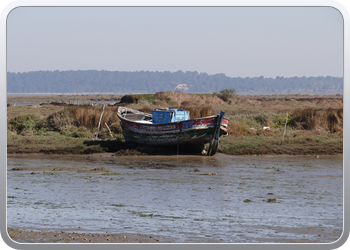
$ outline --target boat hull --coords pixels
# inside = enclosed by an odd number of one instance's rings
[[[126,120],[120,117],[121,125],[126,142],[131,142],[139,144],[158,146],[166,146],[186,144],[204,144],[210,142],[213,135],[218,117],[216,116],[190,120],[175,123],[159,124],[141,124]]]

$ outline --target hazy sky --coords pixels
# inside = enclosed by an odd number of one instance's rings
[[[282,76],[286,77],[299,76],[343,76],[343,20],[340,12],[330,7],[20,7],[10,12],[7,21],[7,72],[24,72],[42,70],[63,70],[160,71],[196,71],[211,74],[222,73],[232,77],[254,77],[258,76],[271,77]]]

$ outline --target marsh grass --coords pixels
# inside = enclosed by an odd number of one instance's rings
[[[20,115],[12,118],[7,121],[8,129],[15,132],[17,134],[21,134],[23,135],[36,133],[41,130],[45,127],[45,120],[41,117],[36,115],[30,114],[26,114],[28,115]]]
[[[191,105],[208,105],[208,104],[212,105],[223,104],[224,102],[223,100],[218,97],[213,95],[195,94],[189,94],[176,91],[177,92],[158,92],[154,94],[154,98],[157,100],[163,101],[167,103],[172,102],[176,102],[177,104],[186,106]]]
[[[220,140],[218,152],[235,155],[250,155],[254,154],[258,155],[275,154],[301,155],[308,154],[339,154],[343,153],[343,138],[334,133],[305,131],[298,131],[290,129],[287,133],[282,144],[281,141],[283,132],[281,131],[268,135],[246,136],[236,136],[220,138]]]
[[[21,136],[19,135],[16,134],[18,133],[11,132],[8,128],[7,131],[7,141],[10,141],[15,140],[21,138]]]
[[[30,114],[42,117],[46,117],[50,115],[55,112],[57,112],[63,109],[63,107],[51,105],[45,105],[39,106],[13,106],[7,107],[7,118],[10,119],[15,117],[16,116],[24,115],[28,115]]]
[[[155,98],[154,94],[140,94],[136,96],[139,96],[141,100],[148,101],[146,102],[152,103],[154,102],[156,98]]]
[[[82,143],[86,140],[82,138],[75,138],[62,135],[56,132],[51,132],[43,136],[21,136],[13,140],[7,142],[7,153],[42,153],[73,154],[79,154],[92,152],[92,149],[90,149]],[[93,150],[95,152],[103,152],[100,147],[94,147]]]
[[[71,106],[73,107],[68,107],[64,109],[70,114],[67,114],[67,117],[70,117],[77,126],[82,126],[86,127],[90,129],[95,128],[97,128],[102,110],[102,106]],[[116,114],[117,110],[117,107],[114,107],[106,106],[104,110],[103,115],[101,120],[101,124],[112,124],[118,121],[120,121],[119,120]]]
[[[312,98],[295,95],[298,99],[291,99],[281,96],[236,96],[228,102],[219,101],[211,94],[186,94],[179,92],[161,92],[154,94],[141,95],[139,103],[126,104],[128,107],[149,113],[155,108],[159,108],[160,103],[166,107],[170,107],[188,110],[192,119],[218,114],[222,109],[226,112],[225,117],[229,118],[228,132],[229,136],[221,137],[218,152],[233,154],[328,154],[342,153],[343,137],[343,112],[342,99],[336,98]],[[8,153],[52,153],[63,154],[67,153],[82,154],[108,152],[117,152],[116,155],[171,154],[173,150],[169,150],[131,145],[125,143],[120,124],[116,114],[118,106],[106,106],[103,114],[99,136],[100,142],[93,139],[95,134],[102,109],[102,106],[65,106],[44,105],[33,107],[8,107],[7,133]],[[286,115],[288,111],[288,118],[287,129],[283,143],[281,144]],[[115,139],[113,141],[104,123],[107,123]],[[264,126],[271,127],[264,131]]]
[[[332,133],[342,131],[343,121],[343,108],[329,108],[325,109],[308,108],[303,109],[296,109],[291,115],[291,120],[290,124],[297,129],[312,130],[323,130],[328,131]]]
[[[92,107],[94,106],[68,106],[62,110],[54,113],[47,118],[47,128],[51,130],[60,132],[60,133],[68,136],[84,138],[92,137],[97,130],[98,125],[100,117],[102,110],[102,106]],[[104,139],[111,137],[107,129],[105,123],[109,127],[114,137],[118,137],[118,134],[121,134],[121,129],[117,115],[116,116],[117,107],[106,106],[103,113],[101,121],[99,134],[99,138]]]
[[[235,122],[231,123],[229,123],[228,129],[227,129],[230,136],[249,136],[256,135],[257,131],[253,129],[252,129],[245,123],[239,122],[241,123]]]
[[[199,106],[180,106],[176,108],[181,109],[191,112],[190,113],[190,119],[192,119],[204,117],[208,116],[215,115],[214,111],[211,106],[207,105],[203,105]]]

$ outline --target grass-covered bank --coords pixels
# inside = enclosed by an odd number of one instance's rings
[[[151,112],[153,108],[167,107],[183,108],[190,111],[192,118],[217,114],[221,109],[226,112],[225,116],[230,119],[228,130],[229,136],[220,138],[220,144],[218,152],[236,155],[244,155],[289,154],[293,155],[310,154],[341,154],[343,150],[343,102],[341,96],[320,96],[314,97],[297,95],[293,96],[262,96],[253,98],[249,96],[234,96],[224,101],[220,96],[213,94],[186,94],[179,92],[159,92],[161,93],[133,96],[135,102],[121,104],[146,112]],[[46,105],[7,107],[7,139],[8,153],[43,153],[66,154],[85,154],[109,152],[119,155],[138,154],[167,154],[178,153],[173,149],[153,148],[125,143],[116,113],[118,106],[106,106],[101,123],[101,128],[95,141],[95,137],[102,106],[61,106],[44,104]],[[282,144],[285,122],[287,121],[286,132]],[[264,126],[269,128],[264,130]]]
[[[281,143],[283,134],[279,133],[271,136],[241,136],[233,139],[228,137],[220,140],[218,152],[233,155],[277,155],[281,154],[294,155],[322,155],[343,154],[343,139],[337,135],[333,134],[326,134],[308,133],[296,135],[291,132],[288,132],[285,137],[282,144]]]

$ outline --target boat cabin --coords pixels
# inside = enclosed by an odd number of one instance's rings
[[[171,108],[167,109],[156,109],[152,111],[152,120],[153,124],[168,123],[182,121],[189,120],[190,118],[190,112],[182,109],[178,109]]]

